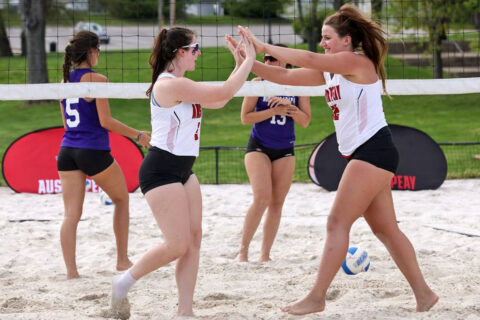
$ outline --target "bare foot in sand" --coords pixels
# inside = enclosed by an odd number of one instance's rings
[[[116,267],[117,271],[124,271],[130,268],[133,264],[128,258],[124,261],[117,261],[117,265]]]
[[[259,258],[259,262],[268,262],[272,261],[270,257],[268,256],[270,255],[261,255],[260,260]]]
[[[179,319],[185,319],[183,320],[192,319],[196,319],[194,314],[192,310],[188,311],[182,311],[178,310],[176,318]]]
[[[237,257],[237,261],[240,262],[248,262],[248,248],[246,248],[242,247],[239,252],[239,253]]]
[[[439,298],[434,292],[430,292],[432,293],[426,298],[421,301],[417,301],[417,312],[424,312],[428,311],[438,302]]]
[[[67,271],[67,277],[66,275],[67,280],[75,279],[80,278],[80,276],[78,272],[77,271],[70,273]]]
[[[293,315],[301,315],[323,311],[325,308],[325,299],[315,299],[308,294],[305,298],[291,305],[281,308],[282,311]]]

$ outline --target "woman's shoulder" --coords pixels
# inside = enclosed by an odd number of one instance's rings
[[[108,78],[102,74],[92,71],[87,73],[86,73],[81,77],[80,82],[108,82]]]

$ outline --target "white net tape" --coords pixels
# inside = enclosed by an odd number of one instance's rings
[[[146,91],[150,84],[146,83],[93,83],[83,82],[81,83],[59,83],[37,84],[16,84],[0,85],[0,100],[54,100],[77,97],[96,98],[139,99],[146,98]],[[424,80],[387,80],[387,90],[390,95],[432,95],[457,94],[480,93],[480,77],[475,78],[459,78]],[[239,97],[244,96],[272,96],[276,95],[297,96],[324,96],[325,86],[296,86],[280,85],[266,81],[260,82],[251,82],[247,81],[235,95]],[[222,82],[211,81],[213,82],[205,82],[221,86]]]

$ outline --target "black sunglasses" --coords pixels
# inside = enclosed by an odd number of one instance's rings
[[[272,56],[264,56],[264,62],[270,61],[271,62],[275,62],[279,60]]]

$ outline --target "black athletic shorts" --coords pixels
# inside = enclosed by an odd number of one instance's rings
[[[254,137],[250,136],[247,147],[246,153],[257,151],[257,152],[261,152],[267,155],[269,158],[271,162],[280,159],[284,157],[294,156],[294,147],[289,148],[285,149],[273,149],[265,147],[260,145]]]
[[[397,149],[393,142],[391,131],[387,125],[379,130],[376,134],[355,150],[353,154],[348,159],[349,161],[355,159],[365,161],[375,166],[391,172],[395,174],[398,167],[399,159],[399,154]]]
[[[178,182],[185,184],[189,178],[193,173],[192,168],[196,158],[195,156],[178,156],[166,151],[153,146],[151,146],[140,167],[139,174],[139,181],[141,190],[143,194],[154,188],[164,185]]]
[[[102,150],[88,149],[65,147],[61,147],[57,159],[57,167],[58,171],[67,171],[80,170],[89,176],[93,176],[107,169],[114,161],[114,159],[108,150]]]

